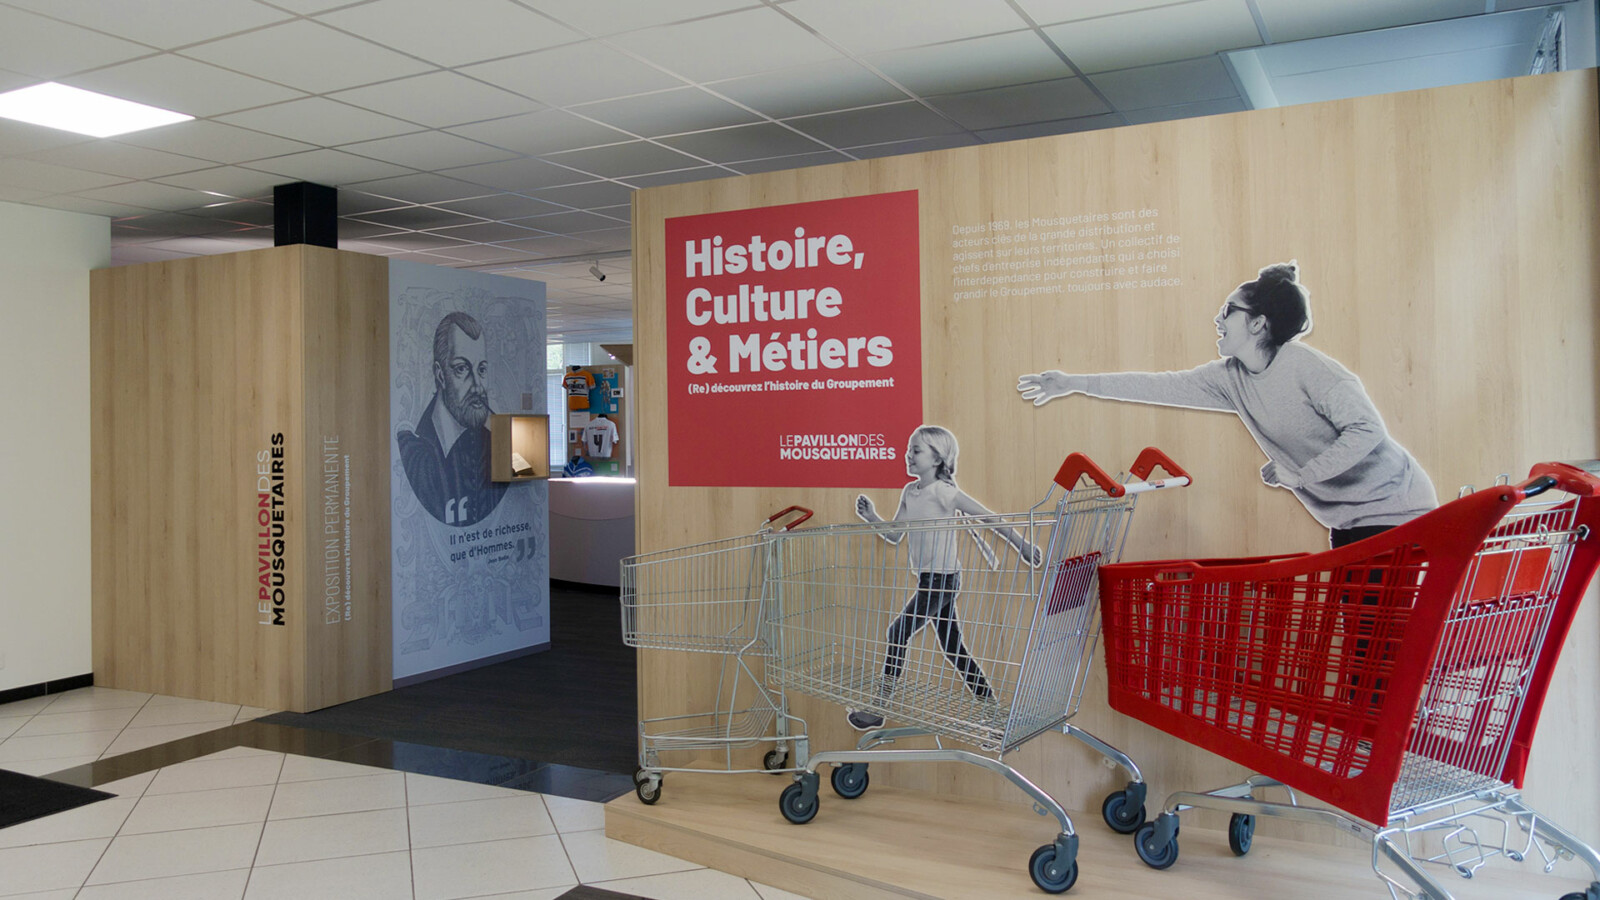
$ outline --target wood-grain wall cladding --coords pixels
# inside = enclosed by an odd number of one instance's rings
[[[319,248],[296,246],[97,270],[91,280],[93,652],[97,685],[306,712],[388,689],[390,681],[386,376],[388,326],[387,259]]]
[[[1187,369],[1217,357],[1214,317],[1227,294],[1265,265],[1295,259],[1310,290],[1314,328],[1302,339],[1358,374],[1393,437],[1416,457],[1446,500],[1464,483],[1486,484],[1502,471],[1521,476],[1533,461],[1596,456],[1597,96],[1595,72],[1582,71],[886,158],[642,190],[635,195],[636,360],[639,370],[638,548],[642,553],[750,531],[769,513],[796,502],[817,509],[819,522],[853,522],[855,489],[687,488],[667,483],[666,316],[683,311],[664,294],[664,226],[671,217],[891,191],[919,192],[924,420],[949,427],[961,440],[960,485],[995,509],[1021,510],[1035,502],[1067,452],[1084,451],[1111,469],[1126,466],[1144,445],[1160,445],[1195,475],[1193,488],[1147,497],[1134,517],[1125,559],[1249,555],[1325,548],[1328,535],[1289,492],[1262,484],[1262,453],[1234,415],[1071,397],[1034,409],[1015,390],[1018,375],[1052,369],[1083,373]],[[1534,805],[1584,834],[1600,832],[1600,765],[1589,751],[1600,732],[1590,699],[1600,690],[1600,613],[1592,598],[1573,632],[1535,752],[1528,793]],[[1108,711],[1097,674],[1075,722],[1131,753],[1152,785],[1152,808],[1167,791],[1228,784],[1239,768]],[[1120,780],[1067,739],[1045,735],[1007,759],[1074,808],[1092,810]],[[644,652],[640,668],[640,715],[653,716],[710,709],[715,666],[684,654]],[[872,778],[957,795],[1022,798],[1003,780],[969,767],[885,764]],[[841,708],[797,697],[817,749],[855,743]],[[880,509],[895,502],[892,490],[871,492]],[[737,423],[729,423],[729,453],[737,453]]]

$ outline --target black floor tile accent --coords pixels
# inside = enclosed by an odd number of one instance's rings
[[[621,643],[618,602],[614,588],[600,591],[559,583],[552,587],[552,649],[308,714],[282,713],[50,774],[52,780],[88,788],[238,746],[243,746],[601,802],[630,792],[637,759],[635,652]]]
[[[580,885],[558,896],[557,900],[647,900],[637,895],[620,893],[586,885]]]
[[[0,769],[0,829],[72,809],[112,797],[111,794],[53,780]]]

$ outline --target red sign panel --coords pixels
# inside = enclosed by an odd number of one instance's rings
[[[905,482],[904,443],[922,420],[918,193],[909,191],[669,219],[665,223],[668,368],[669,482],[681,486],[899,487]]]

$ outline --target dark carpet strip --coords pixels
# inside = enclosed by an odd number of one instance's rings
[[[74,785],[0,769],[0,829],[72,809],[115,796],[111,794]]]
[[[647,900],[637,895],[625,894],[585,885],[580,885],[558,896],[557,900]]]
[[[637,763],[636,674],[634,651],[621,642],[618,598],[615,589],[600,590],[557,584],[551,588],[551,649],[306,714],[282,713],[263,718],[261,722],[514,758],[631,775]]]

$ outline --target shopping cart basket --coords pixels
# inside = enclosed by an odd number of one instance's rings
[[[796,747],[796,766],[807,761],[805,721],[789,714],[784,694],[768,690],[749,664],[768,655],[768,572],[774,539],[812,517],[812,510],[791,506],[769,517],[756,532],[743,536],[628,557],[621,562],[621,612],[624,643],[639,648],[720,654],[715,708],[708,712],[639,720],[639,768],[634,777],[638,799],[649,805],[659,800],[664,771],[707,771],[707,757],[720,756],[720,772],[787,771],[790,743]],[[763,769],[740,768],[734,752],[762,743],[775,745],[763,757]]]
[[[1111,827],[1129,834],[1143,822],[1145,785],[1137,767],[1126,755],[1066,721],[1079,707],[1098,632],[1095,570],[1101,561],[1118,558],[1138,493],[1188,483],[1188,476],[1157,449],[1149,448],[1136,460],[1129,480],[1119,483],[1080,453],[1067,457],[1046,497],[1026,513],[826,527],[788,534],[777,544],[769,577],[777,607],[773,619],[775,647],[767,666],[769,682],[779,690],[796,691],[894,719],[904,726],[869,730],[855,749],[814,754],[779,798],[782,814],[797,825],[812,820],[818,809],[818,768],[832,763],[831,786],[843,799],[859,798],[868,786],[868,762],[953,761],[976,764],[1005,776],[1035,800],[1039,812],[1053,814],[1062,828],[1056,840],[1037,849],[1029,863],[1030,876],[1046,892],[1065,892],[1077,878],[1077,836],[1061,804],[1003,761],[1006,754],[1039,734],[1060,729],[1116,763],[1130,774],[1128,786],[1109,797],[1102,810]],[[910,568],[911,550],[946,561],[942,571],[919,574]],[[935,735],[936,749],[880,749],[910,735]],[[944,748],[945,738],[973,746],[975,751]],[[1173,477],[1147,481],[1157,465]],[[1057,485],[1064,490],[1052,508],[1048,505]],[[1103,490],[1077,489],[1092,480]]]
[[[1372,840],[1372,867],[1395,897],[1449,899],[1452,895],[1418,863],[1443,863],[1467,878],[1494,855],[1520,860],[1537,851],[1551,870],[1555,855],[1580,857],[1600,880],[1600,859],[1591,847],[1526,806],[1518,793],[1540,711],[1563,641],[1600,557],[1600,465],[1548,463],[1535,466],[1527,482],[1474,492],[1378,536],[1329,552],[1272,558],[1130,563],[1100,569],[1110,706],[1259,773],[1240,784],[1203,793],[1173,792],[1162,813],[1136,833],[1136,852],[1151,867],[1166,868],[1177,859],[1178,812],[1195,806],[1232,812],[1228,841],[1237,855],[1249,852],[1257,815],[1330,825]],[[1295,790],[1322,800],[1336,809],[1299,807]],[[1285,789],[1287,802],[1264,802],[1258,795],[1264,788]],[[1600,899],[1600,882],[1571,898]]]

